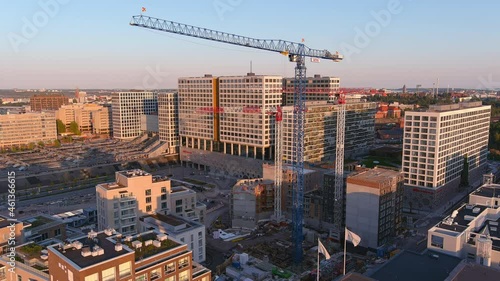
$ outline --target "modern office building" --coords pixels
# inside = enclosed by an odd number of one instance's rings
[[[40,142],[47,142],[57,139],[57,134],[55,112],[29,112],[31,113],[19,114],[10,114],[0,115],[0,148],[3,148],[16,146],[27,145],[31,143],[36,144]]]
[[[171,188],[171,183],[168,178],[154,177],[152,175],[141,170],[130,170],[128,171],[120,171],[115,173],[115,182],[99,184],[96,187],[97,212],[98,216],[98,229],[103,230],[107,228],[112,228],[117,230],[124,235],[137,232],[138,228],[138,217],[168,209],[168,194]]]
[[[141,92],[116,92],[112,94],[112,105],[113,137],[119,139],[132,139],[141,135],[141,115],[146,114],[158,113],[158,107],[157,92],[147,92],[143,91]]]
[[[312,77],[308,77],[306,81],[306,93],[305,97],[306,101],[325,101],[334,102],[336,99],[335,94],[338,94],[340,87],[340,78],[336,77],[322,77],[318,73]],[[283,101],[283,105],[290,106],[294,104],[295,78],[284,78]]]
[[[175,93],[158,93],[158,117],[159,137],[160,141],[165,142],[168,144],[167,154],[174,154],[179,153],[179,120],[178,93],[174,92]]]
[[[176,215],[165,215],[158,213],[146,216],[140,218],[141,231],[147,231],[153,229],[161,233],[167,234],[170,237],[187,245],[189,250],[193,252],[193,260],[197,262],[205,262],[206,254],[205,248],[206,244],[205,237],[205,225]]]
[[[62,94],[41,94],[37,95],[33,95],[30,99],[30,106],[32,111],[37,111],[58,110],[62,105],[66,105],[70,103],[68,98]]]
[[[233,187],[231,193],[231,198],[230,215],[233,228],[240,228],[255,229],[260,220],[269,220],[273,214],[275,204],[274,199],[275,197],[274,184],[273,180],[253,179],[247,180],[239,180]]]
[[[322,101],[320,102],[306,102],[304,142],[304,162],[314,164],[324,162],[331,162],[335,160],[336,145],[337,115],[340,106]],[[375,132],[374,130],[375,122],[374,118],[376,109],[376,103],[355,103],[346,105],[345,146],[345,158],[353,156],[367,153],[373,144],[375,137]],[[294,110],[293,106],[285,106],[283,109],[283,135],[282,142],[284,161],[291,164],[294,151],[293,135],[294,137],[294,126],[293,122]]]
[[[499,269],[500,263],[500,184],[493,184],[493,175],[485,175],[484,179],[484,184],[470,194],[468,199],[468,203],[461,206],[452,212],[452,214],[428,230],[427,248],[434,251],[465,259],[471,263],[476,263],[486,266]]]
[[[127,171],[120,171],[115,173],[115,182],[96,185],[97,201],[98,229],[103,230],[107,228],[111,228],[119,230],[124,234],[136,233],[138,229],[138,218],[142,216],[149,215],[156,213],[169,214],[173,214],[184,217],[191,220],[203,222],[207,206],[197,201],[196,192],[183,186],[176,186],[172,187],[170,179],[164,177],[154,176],[141,170],[129,170]]]
[[[372,249],[376,249],[388,243],[390,238],[395,237],[401,229],[402,225],[401,215],[402,211],[403,187],[403,176],[401,172],[380,167],[376,167],[372,169],[365,169],[354,173],[347,177],[346,204],[345,225],[352,231],[362,237],[360,245]]]
[[[490,117],[491,113],[491,106],[482,106],[481,101],[447,105],[439,105],[431,106],[427,111],[413,111],[405,113],[403,159],[403,169],[406,187],[405,192],[406,202],[411,203],[410,209],[433,209],[442,205],[457,189],[461,185],[472,184],[479,179],[484,171],[487,159]]]
[[[8,262],[9,258],[5,256],[0,257],[0,274],[5,272],[3,280],[12,281],[26,280],[51,281],[127,281],[131,280],[142,281],[150,280],[187,281],[211,281],[211,271],[192,260],[192,253],[185,244],[162,233],[153,231],[144,232],[134,236],[124,236],[112,230],[108,229],[102,232],[90,232],[85,236],[48,246],[45,251],[39,246],[34,244],[18,247],[16,253],[15,270],[10,270],[11,266]]]

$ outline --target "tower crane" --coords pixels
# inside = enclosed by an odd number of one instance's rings
[[[142,15],[132,16],[130,25],[155,30],[193,37],[234,45],[281,53],[288,56],[290,61],[296,63],[295,72],[294,91],[294,113],[293,117],[294,131],[293,143],[295,147],[294,156],[292,161],[296,179],[293,184],[293,208],[292,221],[293,229],[294,253],[293,257],[296,264],[301,263],[303,256],[302,245],[303,235],[302,231],[303,223],[304,170],[304,138],[305,102],[306,74],[305,57],[319,58],[338,62],[344,58],[338,52],[332,53],[326,50],[319,50],[308,48],[303,42],[297,43],[283,40],[263,39],[258,39],[222,32],[209,29],[151,17]]]

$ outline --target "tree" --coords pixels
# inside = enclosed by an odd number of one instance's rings
[[[61,145],[61,141],[60,143],[59,139],[56,139],[54,142],[54,146],[56,147],[60,147]]]
[[[80,135],[81,133],[79,129],[79,126],[77,122],[73,121],[70,124],[70,132],[74,133],[72,134]]]
[[[32,142],[28,144],[28,148],[29,150],[33,150],[35,147],[35,143]]]
[[[39,145],[37,146],[44,147],[45,143],[43,141],[39,141],[38,144]]]
[[[66,132],[66,128],[64,123],[59,119],[56,120],[57,128],[57,133],[59,134],[64,133]]]

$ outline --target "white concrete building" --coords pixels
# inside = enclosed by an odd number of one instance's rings
[[[336,77],[322,77],[318,73],[312,77],[308,77],[306,80],[306,95],[305,97],[306,101],[328,101],[333,102],[337,99],[334,94],[338,94],[340,87],[340,78]],[[295,78],[284,78],[283,101],[283,105],[294,105],[294,94],[295,90],[294,86]]]
[[[403,176],[399,171],[377,167],[376,168],[363,170],[348,176],[347,179],[346,204],[346,218],[345,223],[348,228],[361,237],[361,246],[376,249],[389,241],[389,238],[396,236],[401,226],[401,221]]]
[[[197,201],[196,191],[183,186],[172,186],[169,195],[169,208],[167,212],[163,212],[166,214],[174,214],[178,216],[184,217],[194,221],[197,221],[203,223],[205,218],[206,210],[206,205],[205,205]]]
[[[140,116],[143,114],[152,114],[158,112],[157,92],[142,92],[116,92],[112,94],[112,109],[113,131],[113,137],[119,139],[132,139],[139,136],[141,133],[141,123]]]
[[[205,227],[203,224],[186,219],[178,216],[172,215],[153,214],[146,216],[140,218],[141,231],[148,231],[152,229],[168,235],[169,237],[186,244],[193,254],[193,260],[200,263],[205,261],[206,256],[205,245],[206,247],[205,232]]]
[[[478,263],[485,266],[489,266],[493,268],[500,268],[500,185],[492,183],[492,180],[486,180],[485,184],[480,187],[469,195],[469,203],[463,205],[443,220],[428,230],[428,234],[427,245],[428,249],[465,259],[470,262]],[[489,176],[487,178],[493,178]]]
[[[240,228],[255,229],[260,220],[269,220],[274,210],[274,181],[270,180],[256,179],[250,179],[248,180],[239,180],[233,187],[231,193],[231,198],[230,215],[233,228]]]
[[[439,206],[459,186],[465,160],[467,160],[469,182],[471,183],[480,178],[484,171],[488,149],[488,143],[491,106],[482,106],[481,102],[471,102],[458,104],[430,106],[429,110],[405,112],[403,159],[403,169],[407,191],[408,202],[412,201],[414,206],[409,207],[415,209],[434,208]]]
[[[159,136],[159,140],[168,144],[167,154],[174,154],[179,152],[179,126],[178,93],[158,93],[158,116]]]

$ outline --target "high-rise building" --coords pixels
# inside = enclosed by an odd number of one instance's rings
[[[98,229],[103,230],[107,228],[117,229],[121,233],[125,234],[136,233],[138,229],[138,218],[152,213],[173,214],[178,215],[194,221],[202,221],[207,208],[204,204],[197,202],[196,194],[193,190],[180,186],[171,187],[171,183],[169,178],[154,176],[141,170],[130,170],[126,171],[120,171],[115,173],[115,182],[96,185],[97,212],[98,218]]]
[[[179,122],[178,93],[158,93],[158,117],[159,137],[160,141],[168,143],[168,147],[167,154],[174,154],[179,152]]]
[[[132,139],[141,135],[141,115],[146,114],[158,113],[158,107],[157,92],[116,92],[112,94],[112,105],[113,137],[119,139]]]
[[[453,194],[461,184],[465,186],[478,180],[484,171],[487,159],[489,130],[491,106],[482,106],[482,102],[458,103],[456,104],[431,106],[427,111],[413,111],[405,113],[403,159],[403,169],[405,181],[405,195],[410,209],[433,209],[439,206]]]
[[[322,77],[317,73],[314,77],[310,77],[306,78],[306,90],[305,97],[306,101],[325,101],[334,102],[336,99],[335,94],[338,94],[340,86],[340,78],[336,77]],[[283,101],[283,105],[294,105],[295,82],[295,78],[284,78]]]
[[[235,155],[249,158],[272,159],[273,155],[272,147],[274,143],[273,128],[273,117],[267,113],[281,105],[281,98],[282,78],[278,76],[266,76],[250,73],[246,76],[232,76],[215,78],[210,75],[197,78],[179,78],[179,131],[182,147],[221,152],[225,154]]]
[[[30,99],[30,106],[32,111],[58,110],[62,105],[66,105],[70,103],[68,98],[62,94],[41,94],[39,95],[33,95]]]
[[[403,187],[403,177],[401,172],[394,170],[377,167],[373,169],[362,170],[347,177],[346,203],[345,225],[352,231],[362,237],[360,245],[369,248],[375,249],[388,243],[390,238],[396,236],[399,232],[402,225],[401,215],[402,211]]]
[[[33,113],[17,114],[10,114],[0,115],[0,148],[12,147],[14,146],[27,145],[31,143],[35,144],[42,142],[52,141],[57,139],[57,134],[55,112],[31,112]]]
[[[304,142],[304,161],[308,163],[319,163],[323,162],[334,161],[336,149],[337,113],[340,106],[323,101],[321,102],[306,102]],[[354,103],[346,105],[345,144],[345,158],[361,154],[367,153],[373,144],[375,138],[374,127],[375,123],[374,118],[376,110],[376,103]],[[294,111],[293,106],[285,106],[283,109],[283,137],[282,141],[284,161],[292,164],[295,147],[293,143],[294,127],[293,119]]]

